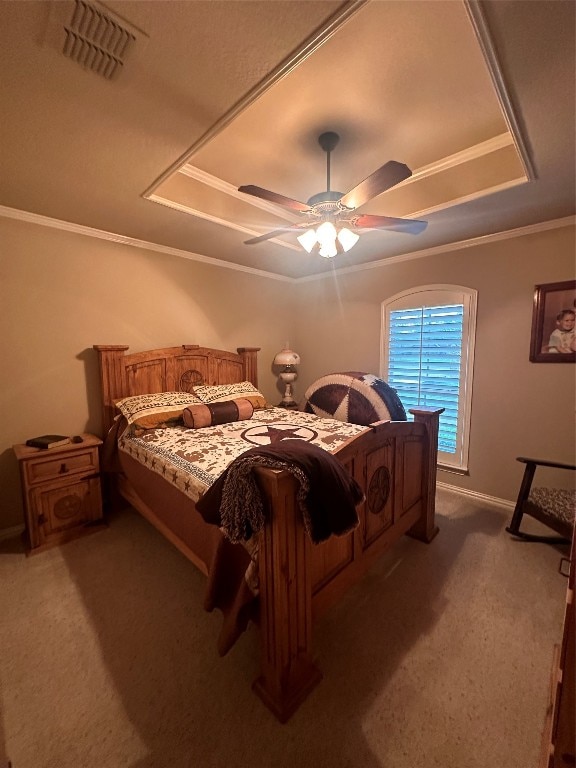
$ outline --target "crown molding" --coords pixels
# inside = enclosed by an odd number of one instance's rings
[[[262,233],[246,228],[241,224],[236,224],[228,219],[222,219],[218,216],[212,216],[212,214],[191,207],[159,195],[150,195],[147,199],[164,206],[198,218],[221,226],[241,232],[252,237],[259,237]],[[280,240],[276,237],[271,237],[270,242],[301,253],[302,249],[295,245],[284,240]]]
[[[433,163],[418,169],[408,178],[394,186],[394,190],[465,164],[509,146],[515,146],[512,135],[506,132],[466,149],[445,157]],[[290,214],[276,205],[258,198],[241,193],[235,186],[222,179],[188,163],[180,169],[179,173],[222,193],[241,200],[247,204],[294,223],[300,222],[302,218]],[[526,182],[528,178],[524,175],[492,186],[480,189],[467,195],[463,195],[419,211],[411,211],[405,216],[417,219],[448,208],[482,198],[488,195],[515,187]],[[233,221],[214,216],[206,212],[164,197],[153,192],[146,199],[182,212],[255,237],[261,234]],[[272,237],[269,241],[301,253],[301,248],[289,242]]]
[[[153,194],[146,199],[165,206],[208,221],[249,235],[252,237],[260,236],[262,232],[257,232],[243,226],[221,218],[162,197]],[[298,252],[302,252],[299,247],[291,243],[274,238],[270,238],[270,241],[282,246]]]
[[[449,208],[473,201],[481,199],[489,195],[507,190],[526,183],[526,177],[522,176],[495,185],[478,190],[469,194],[454,198],[448,202],[443,202],[415,212],[410,214],[409,217],[419,219],[437,212],[443,211]]]
[[[493,153],[508,146],[515,146],[513,136],[507,132],[416,169],[409,178],[393,186],[393,191]],[[215,190],[293,223],[298,223],[302,221],[301,217],[291,214],[279,206],[259,198],[241,193],[234,185],[187,162],[178,172]],[[224,219],[218,219],[202,211],[172,201],[157,194],[153,193],[146,195],[146,199],[169,206],[186,213],[202,218],[257,236],[258,234]],[[447,201],[441,205],[425,210],[429,212],[439,210],[473,199],[479,198],[500,190],[526,182],[525,176],[491,188],[483,189],[464,198]],[[415,219],[422,214],[421,211],[405,214]],[[275,239],[274,242],[301,250],[295,246],[291,246],[284,241]]]
[[[339,275],[391,266],[405,261],[437,255],[466,248],[570,226],[576,226],[576,215],[529,225],[519,228],[454,242],[354,266],[341,268],[306,277],[294,278],[240,265],[191,252],[85,226],[52,218],[22,210],[0,205],[0,217],[8,218],[80,235],[104,240],[208,264],[216,267],[238,271],[270,279],[293,283],[307,282],[329,278]]]
[[[484,141],[415,170],[410,177],[395,185],[390,191],[451,169],[463,164],[468,163],[504,148],[515,144],[513,137],[510,133],[504,133]],[[483,190],[482,195],[490,193]],[[525,177],[522,181],[526,181]]]
[[[187,163],[178,172],[218,191],[240,200],[246,203],[293,223],[300,223],[301,217],[282,209],[276,204],[271,203],[262,199],[251,196],[241,192],[232,184],[197,167]],[[158,196],[151,195],[147,198],[153,200],[158,200]],[[196,212],[196,215],[203,217],[206,215],[202,212]],[[256,235],[259,233],[251,233]]]
[[[199,262],[222,268],[229,269],[284,282],[295,282],[294,278],[284,276],[257,269],[235,264],[203,255],[130,237],[60,220],[29,212],[0,205],[0,216],[85,236],[129,246]]]
[[[507,132],[484,141],[415,170],[411,176],[393,186],[394,190],[422,179],[480,158],[514,144],[513,136]],[[292,215],[287,211],[281,211],[278,206],[262,199],[253,197],[247,198],[245,193],[240,193],[234,185],[187,162],[178,172],[214,189],[285,218],[291,221],[297,222],[301,220],[298,216]],[[147,199],[155,199],[151,196]]]
[[[323,279],[332,278],[336,276],[386,267],[406,261],[437,255],[499,241],[576,225],[576,215],[504,231],[490,234],[433,247],[354,266],[338,268],[331,271],[295,279],[298,282],[310,282]]]
[[[532,159],[529,153],[513,103],[507,88],[485,15],[479,0],[464,0],[464,5],[478,42],[502,110],[505,121],[512,136],[518,153],[522,162],[526,176],[529,181],[534,181],[537,177]]]

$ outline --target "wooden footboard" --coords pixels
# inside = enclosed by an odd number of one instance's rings
[[[305,533],[301,514],[296,501],[296,483],[291,473],[262,469],[257,470],[261,488],[269,500],[271,513],[260,542],[260,626],[262,650],[261,673],[254,685],[255,691],[282,723],[290,717],[322,677],[312,658],[312,622],[362,576],[380,555],[405,533],[426,542],[432,541],[438,530],[434,520],[438,423],[441,409],[414,409],[415,422],[380,422],[340,449],[337,456],[365,490],[365,500],[359,508],[360,525],[352,534],[339,538],[334,537],[319,545],[313,545]]]

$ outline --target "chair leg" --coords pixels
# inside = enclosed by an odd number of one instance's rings
[[[505,530],[513,535],[520,535],[519,529],[523,514],[523,505],[529,494],[536,469],[536,464],[529,461],[526,465],[521,485],[517,499],[515,508],[509,525]]]
[[[555,544],[570,544],[570,540],[561,536],[544,536],[526,533],[518,530],[512,530],[510,526],[505,529],[505,530],[515,537],[525,541],[546,543]]]

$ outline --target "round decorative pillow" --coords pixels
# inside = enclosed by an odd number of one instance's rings
[[[306,402],[305,411],[310,413],[360,425],[366,425],[383,420],[406,421],[406,412],[395,390],[383,380],[371,374],[358,372],[331,373],[316,380],[307,390],[305,394]]]

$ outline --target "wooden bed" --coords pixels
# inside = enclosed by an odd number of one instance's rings
[[[257,468],[258,483],[272,510],[260,539],[258,624],[261,638],[261,668],[253,689],[281,722],[287,721],[322,677],[313,657],[312,633],[313,621],[338,599],[403,533],[428,543],[436,536],[435,505],[438,422],[441,409],[420,408],[411,410],[416,421],[378,422],[340,448],[335,454],[365,491],[366,500],[358,509],[360,525],[351,533],[314,546],[306,534],[296,498],[297,482],[289,471]],[[128,346],[96,345],[101,376],[104,432],[108,432],[116,415],[115,401],[126,396],[168,391],[190,391],[197,384],[227,384],[250,380],[257,387],[257,348],[239,348],[236,353],[190,345],[126,354]],[[210,565],[199,554],[194,542],[175,532],[169,518],[147,504],[122,476],[117,477],[119,493],[186,555],[206,575]],[[199,515],[190,500],[191,515]]]

